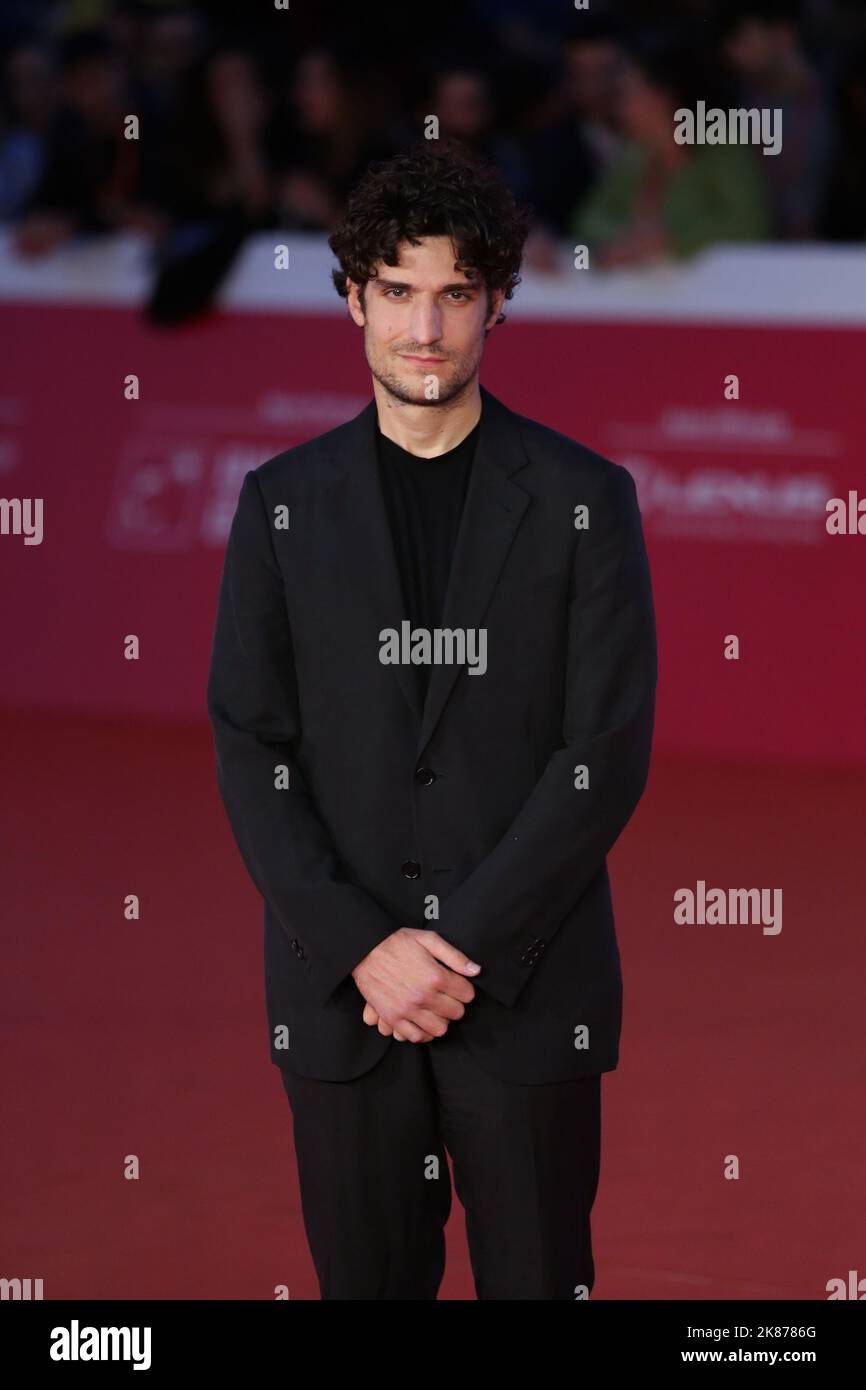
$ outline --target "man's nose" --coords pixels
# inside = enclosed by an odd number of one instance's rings
[[[442,334],[441,313],[438,305],[433,301],[416,301],[408,328],[409,333],[415,342],[422,346],[429,346],[438,341]]]

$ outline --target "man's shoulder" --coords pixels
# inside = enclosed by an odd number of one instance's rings
[[[296,480],[320,477],[331,461],[339,456],[348,447],[368,416],[371,403],[367,404],[356,416],[307,440],[291,446],[270,457],[250,471],[255,473],[261,486],[265,487],[281,481],[289,474]]]
[[[615,476],[628,472],[623,467],[600,453],[584,442],[509,407],[505,407],[510,418],[510,424],[518,433],[529,461],[539,465],[551,479],[560,477],[567,485],[579,481],[602,490]]]

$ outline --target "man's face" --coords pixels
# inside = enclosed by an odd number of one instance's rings
[[[391,268],[380,261],[366,287],[362,306],[357,285],[350,280],[348,302],[354,322],[364,328],[365,355],[372,375],[395,399],[411,404],[438,406],[454,398],[477,375],[484,344],[484,331],[496,322],[505,291],[494,291],[489,311],[486,286],[454,269],[456,251],[449,237],[424,237],[418,246],[400,243],[400,265]]]

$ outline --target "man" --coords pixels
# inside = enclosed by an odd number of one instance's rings
[[[340,264],[333,278],[363,336],[375,399],[351,421],[246,473],[225,555],[208,690],[221,792],[242,857],[264,900],[264,948],[271,1059],[280,1068],[292,1113],[305,1227],[324,1299],[436,1299],[443,1271],[451,1153],[479,1300],[588,1298],[595,1280],[589,1219],[599,1173],[600,1075],[617,1066],[622,985],[605,859],[645,788],[654,711],[656,652],[651,588],[634,485],[628,472],[568,438],[509,409],[477,381],[484,341],[517,283],[527,221],[494,171],[461,150],[425,148],[370,167],[329,242]]]

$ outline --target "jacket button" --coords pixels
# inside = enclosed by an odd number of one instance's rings
[[[418,767],[414,773],[415,780],[419,785],[427,786],[433,783],[436,779],[436,775],[434,771],[427,767]]]
[[[409,861],[403,863],[401,870],[403,876],[409,879],[417,879],[421,873],[421,865],[416,861]]]
[[[519,958],[519,963],[524,965],[531,966],[537,963],[541,956],[547,943],[543,940],[536,938],[532,938],[529,945],[525,947],[523,952]]]

